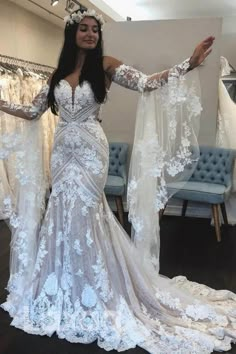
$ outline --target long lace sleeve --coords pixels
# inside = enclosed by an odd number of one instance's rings
[[[32,105],[25,105],[10,103],[6,101],[0,100],[0,110],[8,114],[21,118],[28,120],[31,120],[39,118],[48,108],[47,103],[47,96],[49,88],[49,87],[46,83],[41,89],[39,93],[33,100],[31,104]]]
[[[170,77],[174,77],[177,78],[181,76],[186,74],[190,69],[190,59],[186,59],[185,61],[178,65],[177,65],[170,69],[157,73],[151,75],[147,75],[135,69],[130,66],[123,64],[117,67],[112,77],[112,81],[126,88],[141,92],[154,90],[162,86],[167,82]]]

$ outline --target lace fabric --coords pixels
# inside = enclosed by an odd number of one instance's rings
[[[31,105],[23,105],[16,103],[1,102],[2,115],[1,120],[1,126],[2,138],[0,144],[0,155],[6,165],[6,169],[7,173],[10,177],[10,192],[5,189],[3,193],[4,196],[1,208],[2,213],[9,222],[12,231],[10,265],[10,275],[8,286],[18,296],[22,293],[23,285],[28,283],[31,278],[37,250],[37,234],[41,224],[41,219],[44,213],[45,203],[45,196],[49,183],[49,177],[46,166],[45,161],[48,151],[45,147],[42,124],[47,121],[47,117],[43,117],[39,122],[38,118],[47,110],[47,101],[48,85],[44,85],[33,101]],[[11,85],[9,98],[18,101],[29,102],[32,93],[34,94],[38,89],[38,85],[33,85],[34,81],[29,78],[21,82],[23,86],[21,92],[19,89],[19,78],[17,76]],[[1,98],[7,98],[6,92],[6,88],[2,87],[1,94]],[[31,94],[24,86],[30,83],[32,91]],[[10,114],[26,119],[18,120],[14,119]],[[8,77],[4,83],[9,86]]]
[[[4,102],[1,105],[1,110],[8,114],[10,114],[14,113],[14,116],[30,120],[40,118],[43,113],[47,110],[47,102],[44,97],[47,97],[48,89],[48,85],[44,85],[41,90],[39,94],[35,97],[31,105],[25,105],[12,103]]]
[[[59,106],[60,118],[56,131],[51,161],[52,183],[52,191],[43,220],[40,201],[36,197],[43,196],[44,185],[39,170],[37,157],[40,158],[40,150],[34,150],[35,136],[39,120],[28,122],[31,133],[31,146],[26,139],[21,143],[34,152],[26,165],[22,165],[25,179],[20,179],[24,204],[19,206],[22,210],[11,208],[9,199],[7,200],[9,213],[18,212],[18,214],[9,214],[12,222],[14,239],[12,255],[22,266],[15,269],[11,268],[11,275],[8,286],[9,295],[2,307],[12,315],[12,325],[32,334],[51,336],[55,331],[59,337],[74,343],[92,343],[95,339],[100,347],[109,350],[125,351],[138,345],[153,354],[166,354],[177,352],[184,354],[207,354],[215,350],[229,350],[231,342],[236,340],[236,330],[235,295],[229,292],[216,292],[202,285],[191,283],[181,277],[172,280],[159,276],[150,261],[142,264],[136,247],[115,218],[106,201],[103,191],[107,176],[109,153],[107,139],[97,119],[99,115],[99,106],[95,101],[90,85],[86,82],[75,90],[73,104],[71,88],[63,79],[55,90],[55,96]],[[0,151],[6,158],[12,149],[18,151],[9,136],[5,136],[5,143]],[[24,207],[34,203],[38,208],[32,216]],[[27,169],[28,163],[36,169]],[[35,187],[29,190],[23,189],[30,186]],[[26,218],[32,224],[25,224]],[[27,214],[25,219],[18,216]],[[30,274],[27,267],[32,265]],[[33,243],[37,238],[37,245]]]
[[[178,78],[181,76],[186,74],[190,68],[189,59],[186,59],[183,63],[175,66],[169,70],[166,70],[162,72],[153,74],[151,75],[147,75],[135,69],[130,66],[123,64],[116,68],[115,72],[111,80],[122,86],[136,91],[143,92],[155,90],[160,88],[168,82],[169,78],[173,77]]]
[[[151,260],[157,271],[159,271],[159,254],[160,248],[158,212],[165,207],[168,200],[173,194],[173,189],[167,188],[177,181],[184,183],[189,179],[196,165],[199,154],[197,139],[199,128],[199,119],[202,108],[200,101],[200,89],[199,80],[196,72],[185,75],[189,69],[189,58],[180,65],[166,71],[148,76],[126,65],[121,65],[117,70],[113,78],[115,82],[133,90],[137,90],[142,93],[137,110],[134,142],[130,165],[128,187],[128,200],[129,218],[133,227],[132,237],[136,246],[140,251],[140,256],[144,262]]]
[[[13,74],[1,74],[0,79],[0,106],[4,106],[3,110],[15,113],[24,118],[32,119],[31,113],[35,115],[39,115],[46,111],[42,116],[38,125],[38,128],[42,136],[42,146],[39,148],[42,149],[44,174],[45,174],[47,182],[47,188],[49,188],[50,183],[50,157],[54,136],[55,128],[57,124],[58,118],[53,115],[48,109],[46,112],[47,106],[45,99],[47,94],[47,86],[44,81],[36,75],[26,77],[19,73]],[[1,110],[0,112],[0,128],[1,136],[5,134],[19,134],[18,136],[22,141],[22,137],[27,135],[28,123],[25,119],[19,119],[9,115]],[[2,191],[2,195],[8,195],[10,189],[13,195],[18,195],[18,183],[16,179],[15,166],[15,158],[12,154],[11,157],[4,160],[2,174],[7,176],[9,187],[9,189],[5,182]],[[3,210],[0,206],[0,214],[3,214]],[[37,113],[37,106],[42,111]],[[13,106],[10,104],[7,102],[14,102]],[[9,111],[11,107],[14,111]],[[14,108],[18,108],[16,112]],[[1,201],[1,207],[3,204]]]

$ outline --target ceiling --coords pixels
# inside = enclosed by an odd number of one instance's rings
[[[193,17],[223,17],[236,15],[236,0],[117,0],[104,0],[104,2],[110,6],[121,15],[125,17],[130,16],[134,20],[161,19],[190,18]]]
[[[167,19],[199,17],[217,17],[236,16],[236,0],[79,0],[80,3],[85,6],[90,8],[94,8],[100,12],[102,12],[106,22],[125,20],[128,16],[135,20]],[[65,10],[66,4],[66,0],[60,0],[57,6],[51,6],[51,0],[10,0],[18,5],[55,24],[61,27],[65,27],[62,19],[68,14]]]
[[[51,0],[8,0],[43,18],[51,22],[60,27],[64,27],[64,23],[63,18],[68,14],[65,10],[66,4],[66,0],[60,0],[56,6],[51,6]],[[121,19],[123,18],[119,15],[111,8],[105,3],[101,2],[101,6],[98,7],[92,3],[94,1],[84,0],[78,0],[81,4],[88,8],[93,8],[100,13],[102,13],[104,18],[106,22],[123,20]]]

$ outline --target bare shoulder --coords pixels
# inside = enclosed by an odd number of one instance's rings
[[[116,68],[123,64],[122,61],[119,60],[113,57],[109,56],[104,56],[103,59],[103,63],[104,71],[110,76],[112,76],[114,73]]]

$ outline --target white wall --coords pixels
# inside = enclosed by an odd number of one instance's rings
[[[16,5],[6,0],[0,0],[0,54],[2,54],[18,58],[52,66],[56,65],[59,53],[62,43],[63,33],[62,29],[52,24]]]
[[[236,16],[232,16],[228,17],[223,17],[222,36],[221,51],[221,55],[227,58],[228,60],[233,66],[236,70]]]

